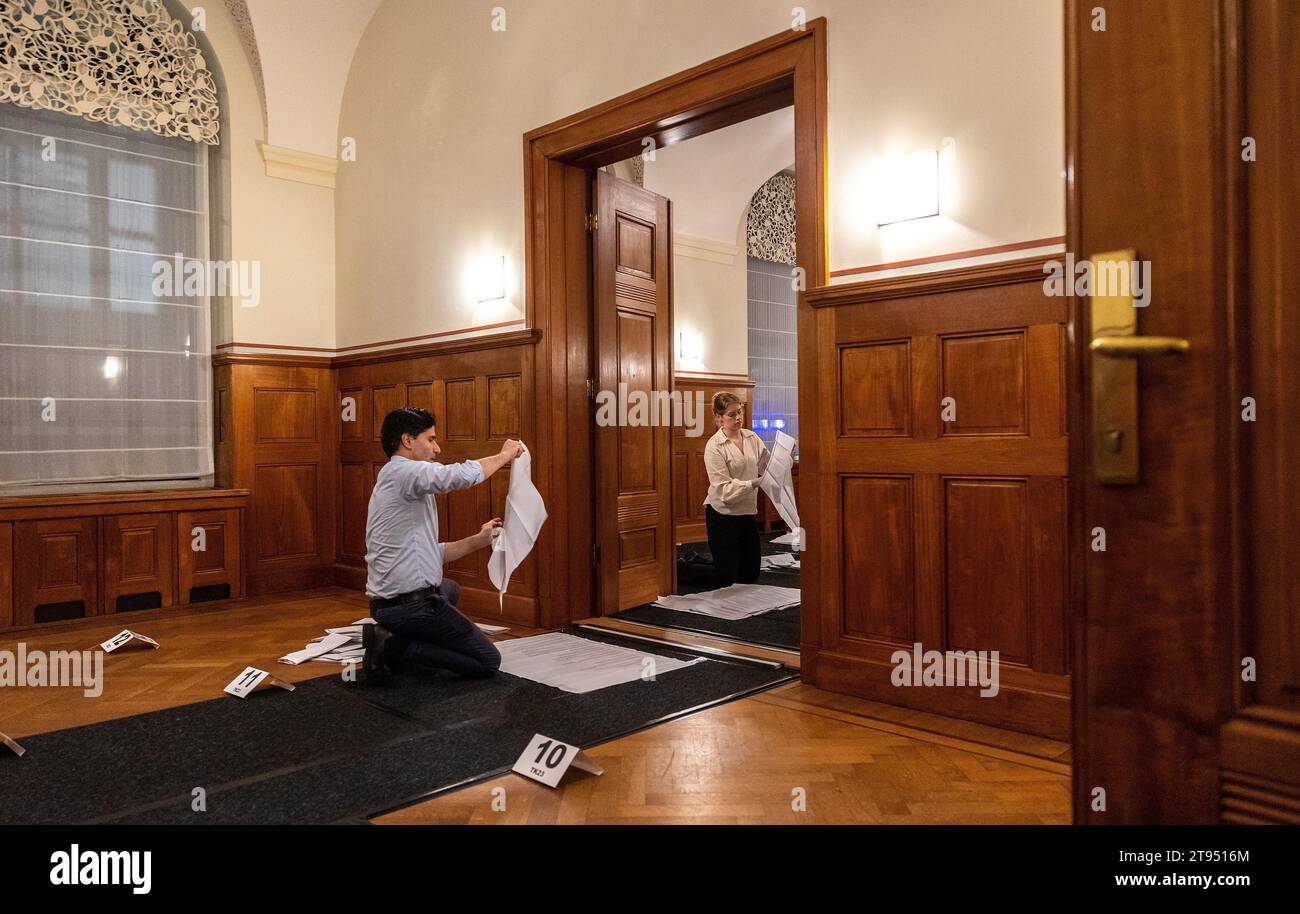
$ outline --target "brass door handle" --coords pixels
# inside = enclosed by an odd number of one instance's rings
[[[1090,349],[1098,354],[1113,357],[1137,357],[1151,355],[1160,355],[1183,354],[1189,351],[1189,341],[1181,338],[1158,336],[1097,336],[1090,342]]]

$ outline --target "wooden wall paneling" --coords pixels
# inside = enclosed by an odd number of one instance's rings
[[[0,522],[0,630],[14,626],[14,583],[13,524],[9,522]]]
[[[163,608],[176,603],[177,542],[174,535],[174,512],[202,510],[241,512],[249,497],[246,490],[210,488],[52,494],[0,498],[0,629],[37,624],[37,606],[82,600],[87,618],[116,611],[118,596],[158,592]],[[40,613],[41,621],[56,621],[66,617],[54,611]]]
[[[119,597],[158,592],[161,607],[166,608],[175,605],[177,552],[175,536],[175,520],[172,512],[146,514],[110,515],[103,518],[102,550],[104,555],[101,575],[104,613],[115,613]]]
[[[99,547],[99,523],[96,517],[70,517],[53,519],[17,521],[14,533],[14,623],[20,626],[34,624],[38,618],[38,607],[80,601],[84,604],[84,613],[77,613],[57,618],[74,618],[78,615],[93,616],[100,614],[98,579]]]
[[[913,520],[915,515],[913,478],[905,476],[867,476],[845,475],[842,479],[841,513],[844,518],[844,540],[841,544],[843,621],[840,637],[910,644],[917,638],[915,587],[916,556]]]
[[[836,391],[818,409],[824,515],[813,537],[839,545],[820,567],[840,585],[815,604],[804,601],[805,630],[816,630],[821,644],[805,647],[803,679],[827,689],[1060,738],[1069,732],[1070,691],[1066,650],[1066,440],[1061,422],[1061,305],[1043,303],[1040,260],[1035,271],[1018,262],[1003,266],[1001,284],[989,268],[932,275],[932,291],[912,277],[900,293],[906,302],[875,294],[881,285],[896,290],[895,280],[885,280],[812,291],[808,301],[817,315],[816,364],[836,365]],[[999,651],[1000,692],[990,699],[960,688],[898,688],[890,682],[893,652],[919,642],[924,650]],[[956,399],[956,421],[943,420],[943,397]]]
[[[365,586],[365,523],[374,480],[387,461],[377,433],[386,410],[414,404],[434,413],[443,464],[484,457],[499,450],[506,437],[522,438],[538,459],[533,441],[534,419],[521,405],[531,401],[531,352],[536,336],[520,340],[514,334],[515,345],[486,344],[476,350],[472,341],[461,341],[407,357],[340,365],[336,380],[340,390],[359,391],[358,397],[372,405],[366,437],[340,437],[337,521],[339,528],[339,549],[333,577],[337,583],[360,588]],[[486,572],[487,551],[481,550],[447,565],[444,573],[462,586],[462,609],[521,624],[534,625],[538,611],[535,558],[527,560],[512,580],[502,613]],[[510,470],[502,470],[484,485],[437,496],[440,539],[445,542],[471,535],[504,504]]]
[[[343,434],[339,390],[331,369],[314,365],[271,365],[237,362],[232,365],[235,483],[251,491],[244,533],[244,570],[250,595],[322,585],[332,582],[339,466],[339,438]]]
[[[372,440],[382,442],[382,424],[387,414],[394,410],[399,409],[412,404],[406,403],[404,384],[390,384],[371,388],[370,410],[372,429]]]
[[[175,514],[177,553],[177,571],[178,603],[189,604],[192,588],[224,584],[229,585],[231,599],[242,598],[241,539],[241,511],[236,508],[204,511],[180,511]]]
[[[214,485],[220,488],[228,488],[234,486],[234,454],[235,434],[232,377],[232,366],[228,364],[216,364],[213,369],[214,411]]]
[[[365,439],[367,430],[371,428],[372,421],[370,417],[372,405],[365,388],[359,387],[339,388],[340,441],[359,441]],[[348,409],[348,420],[343,420],[345,401]]]

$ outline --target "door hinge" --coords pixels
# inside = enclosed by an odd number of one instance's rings
[[[595,397],[594,381],[591,379],[586,379],[586,395],[589,402],[594,401]]]
[[[588,213],[586,216],[586,231],[595,231],[598,227],[598,213]]]
[[[599,544],[594,543],[592,549],[592,561],[593,565],[599,564],[600,561],[601,549]]]

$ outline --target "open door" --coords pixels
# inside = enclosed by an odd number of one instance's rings
[[[595,421],[597,610],[602,616],[654,600],[658,595],[672,593],[675,561],[670,488],[671,429],[660,414],[650,406],[652,393],[672,391],[671,230],[669,200],[598,170],[595,189],[594,280],[596,388],[615,396],[615,423]],[[637,398],[648,400],[638,423]]]
[[[1132,251],[1149,278],[1150,300],[1128,313],[1127,327],[1094,317],[1115,303],[1095,294],[1075,299],[1072,464],[1075,469],[1072,526],[1076,635],[1074,740],[1076,822],[1100,823],[1300,822],[1300,516],[1293,499],[1300,426],[1293,407],[1299,397],[1300,315],[1289,270],[1300,258],[1296,214],[1300,207],[1300,42],[1300,4],[1287,0],[1107,3],[1101,23],[1094,2],[1067,3],[1069,247],[1079,262],[1106,252]]]

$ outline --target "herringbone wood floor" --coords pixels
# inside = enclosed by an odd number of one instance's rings
[[[699,712],[589,750],[606,770],[599,778],[572,770],[557,791],[512,774],[381,817],[379,823],[801,823],[1067,823],[1071,812],[1068,745],[843,696],[795,683],[768,692]],[[0,704],[0,731],[18,737],[219,697],[223,686],[246,666],[254,664],[292,682],[332,671],[318,662],[291,668],[275,661],[330,628],[369,614],[363,594],[339,588],[323,588],[303,595],[260,598],[242,603],[114,616],[97,623],[58,624],[11,634],[0,640],[0,649],[14,651],[19,640],[33,650],[89,649],[127,626],[161,641],[161,651],[128,648],[106,658],[103,695],[89,700],[79,689],[7,688]],[[505,638],[536,633],[516,626]]]

